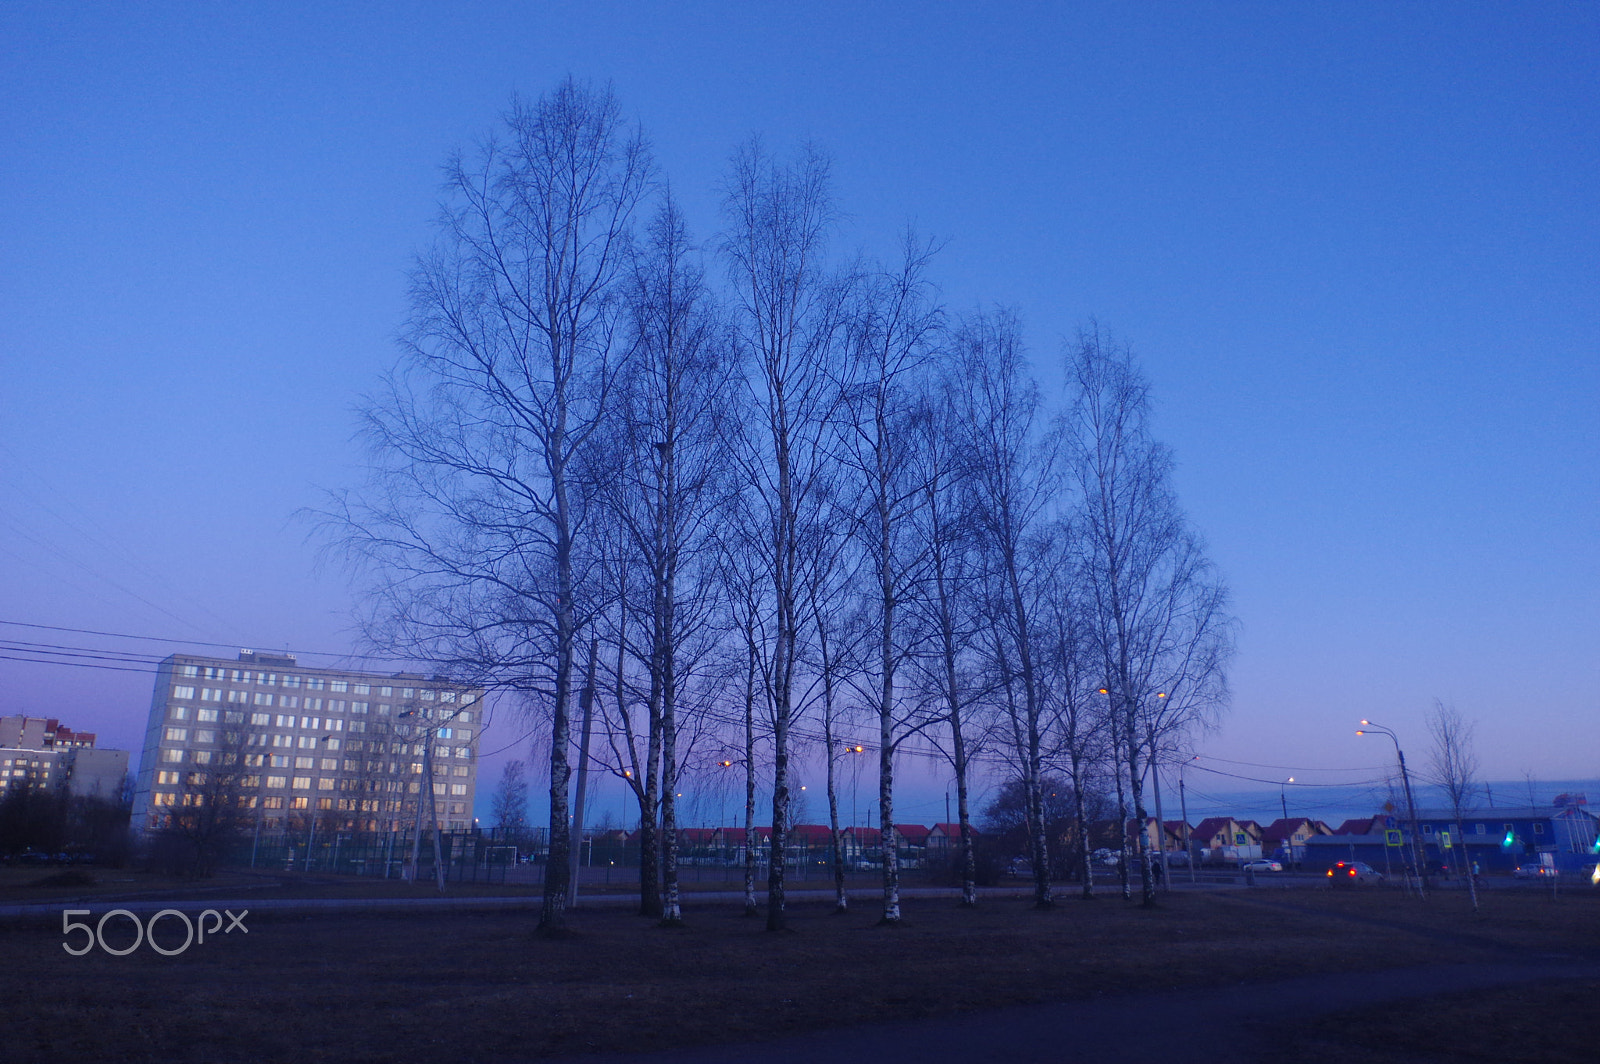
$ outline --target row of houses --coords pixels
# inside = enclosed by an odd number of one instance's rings
[[[1317,871],[1341,859],[1364,860],[1378,868],[1403,869],[1412,845],[1412,828],[1408,818],[1397,813],[1383,813],[1376,816],[1346,820],[1336,827],[1312,818],[1280,818],[1264,826],[1251,819],[1211,817],[1191,826],[1182,821],[1167,821],[1159,826],[1153,817],[1145,823],[1149,847],[1215,864],[1228,864],[1264,856]],[[1595,862],[1599,819],[1577,804],[1556,807],[1492,807],[1464,810],[1459,820],[1448,810],[1418,810],[1416,825],[1424,858],[1433,866],[1462,867],[1475,862],[1482,871],[1509,871],[1532,860],[1570,869]]]

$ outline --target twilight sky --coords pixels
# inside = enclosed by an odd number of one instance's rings
[[[1212,766],[1263,779],[1345,783],[1380,775],[1393,747],[1352,734],[1363,715],[1395,728],[1415,762],[1425,755],[1424,713],[1438,697],[1475,719],[1483,772],[1494,779],[1595,777],[1600,735],[1600,430],[1600,9],[1591,4],[1085,5],[392,4],[133,5],[8,2],[0,12],[0,631],[0,712],[52,716],[137,751],[151,674],[19,662],[18,642],[164,653],[205,649],[173,640],[296,650],[309,665],[351,652],[349,588],[292,514],[362,475],[351,410],[395,358],[409,257],[429,241],[443,160],[492,127],[513,90],[537,97],[566,75],[614,83],[703,239],[718,225],[716,184],[734,145],[756,131],[781,153],[809,138],[831,154],[843,226],[835,248],[885,256],[907,221],[948,243],[933,271],[954,311],[1000,302],[1019,309],[1045,392],[1060,394],[1062,340],[1092,317],[1135,347],[1156,390],[1158,434],[1177,450],[1179,495],[1233,589],[1241,629],[1231,712],[1199,748]],[[942,820],[942,782],[928,782],[905,802],[906,820]],[[21,626],[17,623],[158,637],[138,642]],[[516,745],[509,721],[483,747]]]

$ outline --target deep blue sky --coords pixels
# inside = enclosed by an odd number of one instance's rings
[[[1242,627],[1231,712],[1201,750],[1263,777],[1349,781],[1390,756],[1352,731],[1362,715],[1392,725],[1421,760],[1424,714],[1437,696],[1476,720],[1483,769],[1494,778],[1593,776],[1600,737],[1600,467],[1595,405],[1600,398],[1600,10],[1592,5],[801,5],[108,5],[7,2],[0,12],[0,620],[314,651],[347,652],[349,595],[337,566],[320,568],[293,511],[360,477],[350,410],[394,358],[409,256],[428,241],[443,159],[492,127],[512,91],[538,96],[565,75],[610,82],[646,132],[701,236],[716,227],[717,180],[735,144],[756,131],[781,152],[809,138],[832,155],[843,225],[837,250],[884,254],[907,221],[948,243],[935,272],[953,309],[1003,302],[1019,309],[1046,392],[1059,394],[1061,341],[1092,316],[1134,346],[1156,387],[1159,434],[1177,450],[1179,494],[1232,586]],[[0,711],[55,716],[134,749],[150,696],[148,675],[0,662]],[[73,642],[25,629],[0,627],[1,639]],[[943,817],[940,799],[907,819]]]

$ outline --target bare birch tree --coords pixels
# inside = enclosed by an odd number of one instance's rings
[[[955,340],[963,384],[962,413],[974,488],[982,502],[976,509],[987,578],[988,640],[994,670],[1012,725],[1013,741],[1027,795],[1036,906],[1043,908],[1053,904],[1041,792],[1045,699],[1036,642],[1047,543],[1043,538],[1056,496],[1057,439],[1040,424],[1041,404],[1038,389],[1026,371],[1018,320],[1009,312],[999,311],[968,319]]]
[[[754,542],[772,585],[769,659],[765,673],[773,746],[773,820],[770,844],[767,927],[783,930],[791,731],[794,722],[796,674],[804,617],[802,540],[808,523],[816,520],[826,463],[824,442],[836,398],[828,370],[838,323],[836,286],[824,275],[821,260],[830,219],[827,164],[809,148],[791,165],[778,164],[753,141],[735,154],[726,190],[724,254],[729,262],[741,342],[747,366],[746,397],[757,414],[742,436],[742,470],[763,516],[762,536]]]
[[[537,692],[550,722],[550,841],[540,931],[557,934],[565,929],[568,892],[569,717],[578,634],[585,621],[582,548],[591,499],[575,476],[577,460],[605,415],[621,304],[615,286],[626,261],[633,214],[652,178],[643,138],[628,128],[611,93],[568,80],[534,103],[513,99],[500,136],[486,141],[471,160],[458,156],[446,166],[448,200],[437,245],[413,270],[405,367],[364,413],[374,459],[373,487],[365,497],[341,497],[332,516],[342,532],[339,543],[373,577],[371,641],[391,652],[426,661],[471,680]]]
[[[948,754],[954,773],[960,838],[961,906],[969,908],[977,906],[976,849],[970,802],[972,762],[986,730],[972,718],[984,703],[971,659],[981,611],[978,607],[977,498],[971,483],[971,467],[962,440],[957,381],[945,372],[933,384],[926,416],[918,421],[923,436],[913,454],[921,469],[916,479],[923,497],[921,507],[911,516],[927,553],[921,586],[906,604],[919,633],[922,653],[913,661],[922,698],[936,708],[950,734]]]
[[[626,533],[629,553],[644,576],[646,599],[639,611],[646,627],[638,647],[648,681],[646,701],[651,730],[649,775],[660,776],[663,887],[660,916],[666,924],[682,923],[677,876],[676,780],[679,774],[680,693],[689,659],[704,653],[713,606],[713,518],[725,508],[727,465],[721,421],[729,407],[732,380],[729,346],[714,312],[681,212],[669,194],[651,223],[629,283],[634,338],[619,379],[612,423],[618,457],[603,491]]]
[[[1077,523],[1086,540],[1082,573],[1093,616],[1091,630],[1105,678],[1104,686],[1115,728],[1113,739],[1136,825],[1131,847],[1140,872],[1143,905],[1155,905],[1153,869],[1148,859],[1144,781],[1157,741],[1156,723],[1170,731],[1184,727],[1184,715],[1211,709],[1225,691],[1222,671],[1231,645],[1224,592],[1213,576],[1195,537],[1187,529],[1170,487],[1171,453],[1149,433],[1150,388],[1126,349],[1103,339],[1096,326],[1080,333],[1068,367],[1074,401],[1069,419],[1070,463],[1081,499]],[[1167,686],[1182,683],[1185,699],[1171,701]]]
[[[1456,708],[1436,699],[1427,719],[1428,730],[1432,741],[1427,776],[1428,780],[1444,792],[1449,803],[1461,856],[1457,860],[1467,881],[1472,905],[1475,913],[1479,906],[1472,860],[1467,850],[1463,821],[1464,811],[1474,799],[1481,787],[1478,762],[1473,743],[1474,725],[1465,719]]]
[[[900,267],[865,278],[854,301],[849,344],[849,374],[843,385],[841,459],[855,538],[872,576],[873,594],[864,606],[875,645],[867,672],[877,683],[869,695],[878,726],[880,829],[885,840],[882,924],[900,925],[898,848],[888,841],[894,838],[894,759],[910,718],[919,715],[914,700],[902,707],[896,684],[897,667],[911,653],[910,628],[900,624],[900,603],[912,594],[928,552],[914,526],[914,517],[925,501],[914,451],[925,437],[918,424],[930,415],[914,382],[931,357],[942,318],[925,275],[932,247],[907,232]]]

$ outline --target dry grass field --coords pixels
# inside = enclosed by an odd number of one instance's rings
[[[1332,971],[1357,972],[1451,962],[1501,962],[1554,953],[1600,959],[1600,899],[1591,894],[1492,893],[1475,917],[1461,894],[1440,893],[1424,904],[1395,892],[1265,888],[1171,893],[1151,912],[1109,896],[1090,904],[1070,899],[1040,913],[1019,899],[995,898],[969,913],[940,898],[911,900],[903,929],[877,928],[869,897],[858,895],[859,911],[840,917],[813,903],[790,908],[792,931],[774,935],[730,907],[689,904],[684,929],[663,930],[619,907],[576,912],[570,938],[536,938],[531,912],[288,915],[250,914],[247,934],[220,935],[169,958],[143,946],[126,956],[68,956],[60,928],[0,920],[0,995],[9,1003],[0,1057],[38,1061],[500,1061],[735,1042],[818,1028],[1176,988],[1231,986],[1238,995],[1278,978]],[[1585,1016],[1596,987],[1569,984],[1507,991],[1364,1013],[1360,1025],[1336,1016],[1284,1029],[1285,1060],[1332,1061],[1361,1046],[1362,1060],[1589,1060]],[[1538,1033],[1540,1056],[1517,1056],[1531,1032]],[[114,904],[83,901],[97,916]]]

